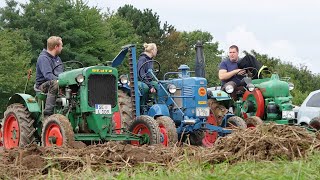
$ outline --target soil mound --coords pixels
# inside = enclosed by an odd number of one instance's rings
[[[84,171],[89,168],[94,170],[107,167],[111,170],[116,171],[129,167],[133,167],[139,164],[155,164],[163,166],[172,166],[184,160],[205,163],[211,163],[228,162],[233,163],[246,160],[266,160],[285,159],[292,160],[305,157],[314,151],[320,149],[320,140],[316,138],[316,134],[309,132],[301,127],[272,124],[265,124],[252,129],[236,130],[231,134],[225,137],[218,139],[213,148],[196,147],[185,144],[180,147],[164,147],[161,145],[139,147],[116,142],[109,142],[105,144],[83,147],[81,143],[73,148],[47,148],[34,145],[24,149],[5,150],[1,153],[0,174],[0,179],[10,178],[14,177],[26,179],[38,175],[46,175],[52,168],[67,172],[79,172]]]

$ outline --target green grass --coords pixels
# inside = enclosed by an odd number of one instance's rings
[[[148,180],[150,179],[161,180],[166,179],[170,180],[187,179],[195,179],[199,180],[204,179],[229,179],[285,179],[304,179],[308,180],[315,179],[320,179],[320,153],[317,153],[304,160],[286,161],[278,160],[280,161],[242,162],[232,165],[228,163],[215,164],[191,163],[186,160],[180,163],[170,167],[165,167],[157,165],[141,165],[140,167],[130,168],[126,168],[119,172],[114,172],[105,167],[101,167],[99,171],[94,171],[88,168],[83,172],[75,172],[71,173],[61,172],[57,170],[51,170],[48,175],[49,176],[36,177],[36,179],[42,178],[43,179],[99,179],[144,179]]]

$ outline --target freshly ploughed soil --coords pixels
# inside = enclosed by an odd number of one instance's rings
[[[247,160],[266,160],[285,159],[292,160],[305,157],[312,152],[316,150],[320,150],[320,140],[316,138],[320,134],[311,133],[301,127],[272,124],[265,124],[252,129],[236,130],[231,134],[225,137],[218,139],[212,148],[197,147],[184,144],[179,147],[163,147],[162,145],[146,146],[134,146],[117,142],[109,142],[105,144],[93,145],[84,147],[82,143],[75,143],[74,148],[61,148],[55,147],[51,148],[32,145],[23,149],[1,150],[0,155],[0,179],[17,177],[25,179],[37,175],[46,175],[51,168],[58,169],[65,172],[80,172],[88,168],[95,170],[103,167],[107,167],[114,171],[118,171],[124,168],[131,167],[144,163],[155,164],[162,166],[171,166],[183,160],[194,161],[205,163],[215,163],[226,162],[234,163]]]

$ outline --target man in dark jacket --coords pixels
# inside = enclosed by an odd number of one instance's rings
[[[36,88],[41,90],[42,92],[47,93],[47,95],[44,113],[45,116],[48,116],[54,113],[54,107],[56,99],[56,97],[58,89],[57,75],[63,72],[63,69],[62,62],[59,56],[58,56],[61,52],[63,47],[62,38],[56,36],[52,36],[47,39],[47,49],[43,49],[38,58],[36,66]],[[53,70],[57,65],[61,65],[60,66],[56,68],[54,73],[53,75]]]

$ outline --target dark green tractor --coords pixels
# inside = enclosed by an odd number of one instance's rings
[[[9,100],[7,109],[4,113],[4,117],[2,121],[2,137],[3,146],[7,149],[17,147],[23,147],[32,143],[42,144],[44,146],[72,146],[73,142],[80,141],[87,144],[94,143],[99,143],[113,140],[130,142],[133,144],[156,144],[160,142],[160,134],[157,122],[144,118],[137,119],[137,122],[130,125],[129,129],[134,130],[135,134],[122,128],[121,116],[118,99],[118,73],[117,69],[109,66],[97,66],[72,68],[72,65],[79,64],[79,62],[71,61],[63,64],[66,71],[58,75],[58,80],[59,88],[55,108],[55,113],[45,119],[43,113],[46,97],[47,95],[36,89],[36,95],[34,96],[28,94],[18,93],[13,95]],[[124,56],[120,54],[114,59],[119,62],[123,61]]]

